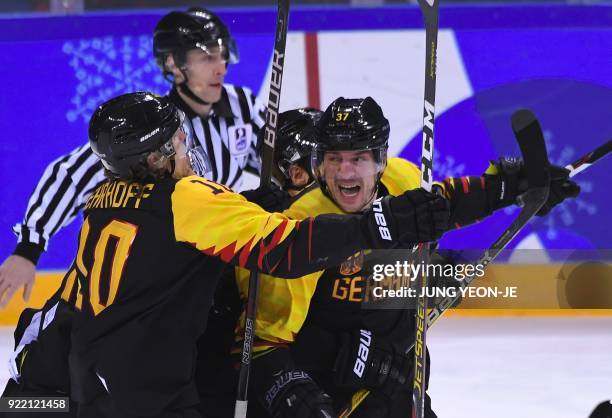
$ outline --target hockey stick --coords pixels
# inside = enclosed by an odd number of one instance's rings
[[[603,158],[609,154],[612,150],[612,140],[609,141],[587,154],[570,164],[565,167],[566,169],[570,170],[570,178],[581,172],[597,161]]]
[[[598,147],[594,150],[582,156],[572,163],[565,166],[566,169],[570,170],[569,178],[571,178],[578,174],[605,157],[612,152],[612,139],[604,144]],[[348,417],[369,394],[368,390],[363,389],[356,392],[351,399],[351,404],[344,408],[339,415],[339,417],[344,418]],[[448,308],[444,308],[435,318],[428,318],[428,328],[443,314],[443,312]],[[406,351],[410,351],[415,345],[411,344]],[[451,306],[457,301],[455,300],[448,306]],[[471,278],[465,278],[471,282]]]
[[[476,264],[481,264],[486,267],[501,251],[508,243],[523,227],[527,222],[540,208],[528,210],[526,203],[519,216],[515,221],[490,248],[484,253]],[[612,151],[612,139],[589,153],[583,156],[565,167],[570,171],[569,177],[572,177],[584,170],[597,161],[603,158]],[[439,302],[437,306],[429,313],[428,320],[428,326],[434,323],[441,314],[458,300],[458,297],[452,297],[448,296]],[[532,122],[524,128],[522,134],[516,134],[519,139],[519,146],[521,143],[520,135],[542,135],[538,122],[531,113]],[[475,277],[475,274],[467,277],[461,283],[462,288],[468,287]],[[525,166],[527,170],[528,160],[522,145],[521,149],[525,158]],[[524,201],[530,199],[527,193],[520,197]],[[529,177],[529,170],[527,174],[530,189],[533,181]],[[531,197],[532,202],[535,202],[535,198]],[[525,111],[518,111],[515,116],[520,112],[527,112]],[[514,127],[514,115],[513,117],[513,129]],[[527,219],[528,214],[532,212]]]
[[[489,248],[485,251],[476,264],[485,267],[497,256],[538,211],[548,198],[549,173],[548,168],[549,164],[543,135],[539,124],[535,116],[529,110],[519,110],[512,115],[512,127],[519,144],[525,164],[525,169],[528,182],[528,190],[519,196],[518,200],[522,210],[514,221]],[[452,296],[448,295],[437,303],[428,314],[428,325],[433,324],[440,316],[446,310],[458,300],[458,295]],[[460,282],[460,287],[465,288],[477,277],[473,273]]]
[[[535,214],[546,201],[548,194],[548,160],[544,140],[539,124],[532,113],[526,110],[522,110],[515,113],[512,117],[512,126],[524,158],[528,181],[528,190],[521,197],[523,209],[516,219],[501,235],[490,248],[485,251],[478,263],[485,265],[490,263]],[[448,297],[441,301],[433,308],[428,317],[426,326],[430,327],[445,311],[457,301],[458,297]],[[348,417],[369,394],[368,390],[362,389],[354,394],[351,399],[351,403],[340,412],[339,417],[344,418]],[[461,282],[462,287],[467,287],[476,275],[468,276]],[[406,354],[415,346],[416,338],[414,343],[407,348]],[[437,312],[436,316],[431,314]]]
[[[266,116],[266,121],[262,153],[262,168],[260,180],[260,187],[270,186],[273,166],[274,149],[277,132],[277,123],[280,106],[280,102],[288,24],[290,0],[278,0],[278,7],[273,58],[272,64],[269,95]],[[257,300],[259,281],[259,273],[252,271],[249,278],[249,286],[245,316],[245,324],[243,345],[239,373],[237,395],[234,418],[246,418],[248,402],[248,386],[252,356],[252,351],[255,328]]]
[[[431,193],[433,182],[434,123],[436,79],[437,40],[438,34],[439,0],[417,0],[424,18],[426,34],[425,79],[423,122],[422,155],[421,160],[421,187]],[[428,299],[425,292],[418,292],[415,327],[414,374],[412,397],[412,418],[424,418],[426,354],[426,341],[427,323],[426,319]],[[425,264],[429,264],[430,254],[430,245],[427,243],[418,245],[419,255]],[[428,280],[427,274],[423,271],[419,279],[414,281],[412,285],[420,285],[421,289],[427,288]]]

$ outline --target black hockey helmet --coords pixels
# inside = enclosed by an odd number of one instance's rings
[[[389,121],[385,117],[381,108],[371,96],[364,99],[347,99],[340,96],[329,105],[315,126],[316,144],[311,163],[314,176],[320,183],[324,192],[326,187],[322,167],[325,153],[329,151],[364,151],[371,150],[377,164],[376,173],[379,179],[385,167],[390,129]]]
[[[173,154],[172,138],[182,124],[182,114],[166,97],[160,97],[148,92],[138,92],[121,95],[104,103],[94,112],[89,124],[89,143],[94,153],[101,159],[104,166],[116,179],[133,180],[136,174],[146,168],[146,157],[150,152],[159,151],[164,155],[169,156]]]
[[[310,176],[311,170],[310,163],[311,153],[315,146],[314,125],[320,118],[323,112],[313,108],[299,108],[293,110],[285,111],[279,115],[277,136],[274,157],[274,161],[278,168],[283,178],[286,183],[290,178],[288,170],[291,165],[296,164],[305,169]]]
[[[363,150],[374,149],[388,146],[389,130],[389,123],[383,114],[382,110],[372,97],[361,99],[347,99],[340,97],[329,105],[316,125],[317,147],[324,150]]]
[[[154,55],[159,65],[163,68],[165,59],[168,54],[172,54],[178,67],[185,67],[185,54],[189,50],[198,48],[206,52],[214,48],[220,48],[225,55],[224,57],[228,63],[237,63],[239,59],[237,47],[227,27],[220,18],[213,13],[203,8],[192,8],[185,12],[175,11],[164,16],[155,27],[153,38],[153,47]]]

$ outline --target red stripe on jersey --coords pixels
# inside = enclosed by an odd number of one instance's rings
[[[276,270],[279,265],[281,261],[280,259],[270,270],[270,274],[273,274],[275,270]]]
[[[461,180],[463,188],[464,194],[468,194],[469,192],[469,182],[468,178],[464,176],[465,177],[461,177]]]
[[[483,189],[484,191],[485,187],[485,180],[484,176],[482,176],[480,177],[480,181],[481,189]]]
[[[262,268],[263,258],[277,246],[280,241],[289,221],[285,219],[275,229],[271,239],[270,244],[265,244],[263,238],[260,242],[260,247],[258,260],[258,264],[259,268]]]
[[[244,267],[245,267],[246,264],[250,255],[251,255],[251,251],[250,248],[254,238],[253,236],[243,247],[240,253],[239,260],[239,266]]]
[[[217,253],[221,259],[222,261],[227,262],[231,261],[235,256],[236,254],[236,242],[232,242],[231,244],[227,246]]]

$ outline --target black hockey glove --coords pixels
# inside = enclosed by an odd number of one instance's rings
[[[262,186],[256,189],[242,191],[241,194],[249,201],[255,203],[268,212],[279,212],[285,209],[285,205],[289,199],[288,193],[282,190],[276,185],[273,184],[269,186]]]
[[[576,198],[580,192],[580,186],[575,182],[569,179],[570,170],[557,166],[550,166],[550,173],[551,179],[549,195],[547,200],[537,213],[536,216],[545,216],[557,205],[561,203],[568,198]]]
[[[387,196],[375,200],[371,209],[364,213],[362,225],[371,248],[381,248],[408,247],[418,243],[435,241],[448,229],[450,214],[448,201],[437,194],[428,192],[423,189],[415,189],[396,197]]]
[[[302,418],[312,417],[321,418],[334,416],[332,400],[307,374],[295,365],[290,352],[287,347],[278,347],[263,353],[258,353],[258,357],[253,360],[253,373],[249,391],[259,400],[261,404],[272,417],[279,418],[291,418],[295,417]]]
[[[277,418],[330,418],[335,416],[331,398],[310,378],[306,372],[295,370],[281,372],[272,383],[265,393],[264,405],[272,417]]]
[[[334,368],[334,377],[336,385],[347,388],[377,390],[377,392],[391,399],[398,393],[412,384],[411,374],[412,366],[412,358],[396,348],[389,340],[377,336],[371,331],[363,329],[342,335],[343,341]]]
[[[489,197],[492,209],[497,209],[509,206],[516,203],[517,196],[526,191],[528,186],[523,161],[520,159],[503,157],[496,161],[492,161],[484,176],[487,190]],[[536,216],[543,216],[549,213],[552,208],[562,202],[567,198],[576,198],[580,192],[580,187],[573,181],[569,179],[569,170],[559,166],[551,165],[550,170],[551,179],[549,196],[547,201],[538,212]]]

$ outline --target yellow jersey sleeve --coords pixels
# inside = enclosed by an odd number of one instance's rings
[[[356,216],[307,218],[303,220],[292,220],[280,213],[270,213],[223,186],[196,176],[189,176],[177,182],[171,197],[174,230],[176,241],[188,243],[205,255],[219,257],[222,261],[266,273],[275,273],[283,277],[299,277],[334,265],[364,245],[361,232],[360,217]]]

